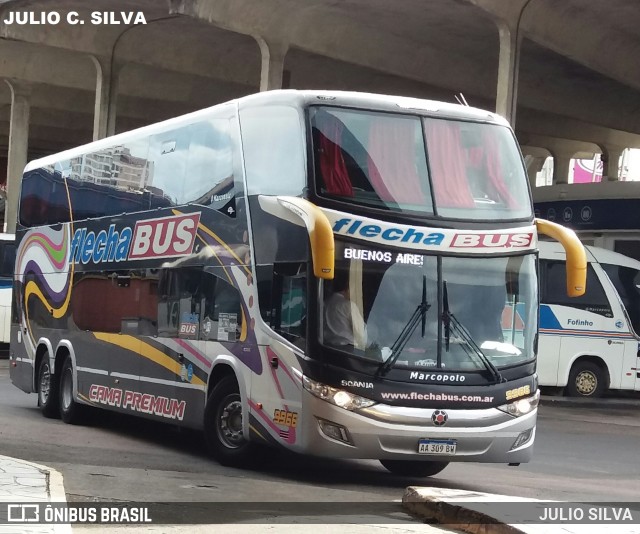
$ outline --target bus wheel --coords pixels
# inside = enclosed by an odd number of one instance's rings
[[[567,395],[575,397],[585,397],[596,398],[602,396],[606,388],[606,374],[602,367],[591,361],[578,361],[572,366],[567,387]]]
[[[231,376],[226,376],[214,388],[206,404],[204,428],[205,439],[210,452],[219,463],[226,466],[255,466],[260,455],[257,444],[247,441],[243,434],[242,406],[241,398],[236,380]]]
[[[59,416],[58,393],[58,382],[54,377],[51,372],[49,353],[45,352],[42,357],[38,369],[38,377],[37,381],[38,389],[38,404],[43,415],[48,418],[56,418]]]
[[[396,475],[404,476],[425,477],[436,475],[446,468],[449,462],[435,461],[392,460],[380,460],[380,462],[387,470]]]
[[[76,402],[73,397],[73,369],[71,357],[67,356],[61,369],[59,385],[59,402],[61,419],[68,424],[76,424],[80,423],[83,407]]]

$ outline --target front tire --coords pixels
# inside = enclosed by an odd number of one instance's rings
[[[591,361],[578,361],[572,366],[567,387],[567,395],[574,397],[599,398],[603,395],[607,387],[607,375],[603,368],[597,364]]]
[[[41,358],[38,370],[38,404],[43,415],[48,418],[59,418],[59,400],[58,382],[52,373],[49,355],[47,350]]]
[[[67,356],[64,362],[60,373],[59,388],[59,407],[61,419],[68,424],[80,424],[82,417],[82,410],[84,407],[78,404],[73,397],[73,367],[71,357]]]
[[[261,459],[261,448],[256,444],[245,439],[243,433],[242,404],[238,386],[234,377],[226,376],[216,384],[207,402],[205,410],[204,432],[207,445],[211,454],[222,466],[255,467]]]
[[[389,471],[394,474],[399,476],[426,477],[433,476],[439,473],[445,469],[449,462],[437,461],[424,461],[402,460],[380,460],[380,463]]]

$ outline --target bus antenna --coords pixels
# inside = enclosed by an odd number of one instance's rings
[[[464,106],[469,107],[469,105],[466,100],[463,94],[464,93],[459,93],[459,95],[454,95],[455,98],[458,103],[459,104]]]

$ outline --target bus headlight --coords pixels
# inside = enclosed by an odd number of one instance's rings
[[[516,400],[507,404],[499,406],[498,409],[515,417],[519,417],[527,414],[534,410],[538,406],[540,397],[540,392],[538,389],[534,395]]]
[[[359,409],[368,407],[374,405],[375,401],[323,384],[304,376],[303,381],[304,388],[316,397],[333,404],[344,409],[352,411]]]

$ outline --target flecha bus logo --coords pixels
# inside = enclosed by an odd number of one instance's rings
[[[108,229],[97,232],[82,228],[76,230],[71,241],[69,260],[73,263],[100,263],[182,256],[190,254],[192,250],[200,218],[200,213],[156,218],[137,221],[134,227],[116,228],[116,224],[111,224]]]
[[[169,217],[140,221],[136,223],[133,233],[132,246],[129,256],[130,260],[181,256],[191,252],[199,221],[200,213],[197,214]]]

